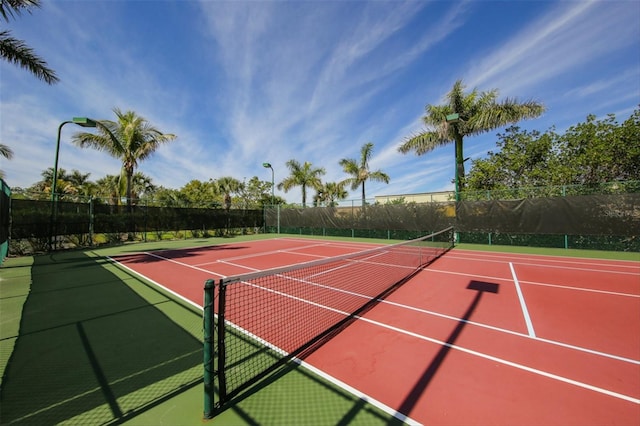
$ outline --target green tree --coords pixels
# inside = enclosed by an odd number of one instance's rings
[[[427,105],[423,121],[429,129],[410,137],[399,147],[399,151],[403,153],[414,151],[418,156],[424,154],[438,147],[451,143],[455,143],[456,180],[456,194],[464,188],[464,168],[463,141],[464,137],[478,135],[523,119],[539,117],[546,109],[542,104],[531,100],[520,103],[517,99],[507,98],[498,103],[498,91],[494,89],[486,92],[479,92],[475,88],[469,93],[464,92],[465,87],[462,80],[458,80],[446,97],[447,103],[442,105]]]
[[[253,176],[246,184],[244,194],[246,198],[246,203],[248,208],[261,208],[265,205],[271,205],[272,202],[271,197],[271,193],[272,183],[260,180],[257,176]]]
[[[503,133],[499,133],[497,142],[498,152],[489,151],[487,158],[474,160],[469,174],[467,178],[467,190],[499,190],[520,187],[530,187],[563,183],[564,173],[561,169],[555,150],[558,145],[559,137],[553,129],[543,134],[537,131],[524,131],[516,126],[511,126]]]
[[[83,201],[87,198],[95,194],[97,188],[96,184],[89,179],[91,173],[83,173],[75,169],[68,175],[66,175],[64,180],[68,185],[67,193],[73,194],[76,201],[82,200]]]
[[[97,179],[96,184],[97,188],[96,195],[102,198],[107,200],[108,204],[113,205],[119,205],[120,199],[120,177],[116,175],[108,175],[98,180]]]
[[[205,182],[195,179],[189,182],[180,189],[180,193],[187,199],[190,205],[194,207],[208,208],[221,205],[221,198],[218,185],[212,180],[210,180]]]
[[[234,178],[229,176],[218,178],[215,182],[219,189],[219,191],[223,196],[223,204],[225,209],[228,210],[230,209],[232,202],[232,194],[237,194],[241,192],[244,188],[244,184],[238,180]]]
[[[636,109],[627,120],[621,124],[617,122],[614,114],[610,114],[599,120],[593,115],[587,116],[586,121],[569,128],[562,137],[562,146],[557,150],[561,153],[559,161],[566,165],[567,179],[570,183],[591,186],[609,181],[640,180],[640,109]]]
[[[362,194],[362,206],[364,210],[366,200],[365,187],[365,182],[368,180],[383,182],[388,184],[390,179],[388,175],[380,170],[372,171],[369,170],[369,163],[373,150],[373,143],[369,142],[362,146],[360,160],[350,159],[347,158],[340,160],[339,164],[343,167],[344,172],[352,176],[344,180],[343,183],[351,186],[351,189],[354,190],[361,186]]]
[[[126,184],[125,194],[129,211],[131,212],[133,175],[138,163],[152,155],[161,145],[174,140],[176,136],[172,134],[165,134],[153,126],[144,118],[131,111],[123,112],[115,107],[114,112],[118,121],[103,120],[98,123],[96,134],[92,133],[82,132],[75,134],[72,139],[73,143],[83,148],[89,147],[106,152],[113,157],[122,161],[121,180],[121,186],[123,179]]]
[[[302,203],[303,207],[306,207],[307,188],[309,187],[317,189],[322,185],[320,177],[326,173],[325,168],[313,168],[311,163],[307,162],[301,165],[297,160],[292,159],[287,161],[286,165],[290,171],[290,175],[283,180],[277,185],[278,189],[283,190],[287,192],[295,187],[300,186],[302,190]]]
[[[509,127],[506,132],[498,135],[497,152],[490,151],[486,158],[473,161],[467,181],[469,191],[500,190],[528,187],[571,185],[595,186],[606,182],[640,180],[640,110],[635,110],[627,120],[620,124],[612,114],[601,120],[592,115],[587,116],[586,121],[570,127],[564,134],[557,134],[554,127],[543,133],[536,131],[525,131],[516,126]]]
[[[53,179],[53,166],[41,172],[42,179],[30,187],[30,190],[44,194],[46,194],[50,197]],[[60,168],[58,170],[56,188],[56,193],[59,195],[65,194],[69,189],[69,176],[66,169]]]
[[[149,203],[161,207],[189,207],[189,201],[185,195],[181,191],[173,189],[166,188],[161,186],[162,187],[157,188],[154,195],[153,203]]]
[[[134,202],[138,202],[139,200],[143,198],[152,196],[156,189],[156,187],[153,183],[152,178],[140,172],[136,172],[132,177],[132,185],[131,196]]]
[[[321,187],[317,189],[317,193],[314,197],[314,205],[318,205],[322,204],[329,207],[337,206],[337,201],[345,199],[348,195],[348,193],[344,187],[346,183],[342,182],[328,182],[321,185]]]

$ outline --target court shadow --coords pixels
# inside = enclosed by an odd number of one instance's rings
[[[402,420],[394,417],[373,406],[363,399],[337,385],[322,379],[297,363],[290,362],[260,382],[258,386],[243,394],[242,398],[230,405],[214,419],[212,423],[226,424],[225,411],[232,412],[248,425],[305,425],[309,424],[346,426],[351,424],[380,425],[401,425],[405,424]]]
[[[0,398],[2,405],[2,423],[55,424],[66,422],[85,424],[119,423],[133,417],[202,382],[202,342],[171,320],[164,312],[183,310],[182,315],[200,317],[132,277],[124,281],[80,251],[54,255],[33,257],[31,289],[24,305],[17,340],[3,377]]]
[[[218,251],[237,250],[248,248],[245,246],[219,244],[218,245],[198,247],[188,248],[156,248],[144,251],[145,253],[136,252],[131,254],[114,255],[113,258],[122,261],[137,263],[153,263],[161,261],[181,259],[193,257],[203,253],[209,253]],[[157,256],[145,254],[146,253],[151,253],[149,254],[159,253]]]
[[[464,328],[468,323],[473,313],[479,304],[484,294],[489,293],[497,294],[499,291],[499,284],[472,280],[466,288],[477,292],[475,296],[463,316],[459,319],[458,323],[442,346],[413,387],[408,395],[403,402],[398,410],[399,412],[409,416],[420,397],[433,379]]]

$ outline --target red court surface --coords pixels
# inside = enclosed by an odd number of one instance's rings
[[[303,360],[304,364],[337,382],[344,383],[387,411],[400,413],[408,423],[454,425],[640,425],[640,262],[633,262],[481,252],[453,249],[407,282]],[[213,247],[134,254],[113,258],[116,262],[201,306],[204,280],[296,264],[371,248],[372,244],[289,238],[221,245]]]

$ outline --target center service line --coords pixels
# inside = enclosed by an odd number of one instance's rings
[[[512,262],[508,262],[510,267],[513,279],[520,302],[524,317],[527,327],[528,333],[530,337],[536,337],[535,333],[529,313],[525,302],[515,270]]]

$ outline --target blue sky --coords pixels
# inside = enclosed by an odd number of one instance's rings
[[[548,111],[540,118],[519,123],[522,128],[544,131],[554,125],[559,132],[593,114],[602,117],[611,112],[624,121],[640,103],[640,1],[409,1],[127,1],[71,1],[43,2],[43,7],[1,26],[28,43],[57,73],[61,81],[51,87],[13,64],[0,61],[0,141],[14,149],[14,159],[0,163],[10,186],[26,187],[41,179],[42,171],[53,165],[58,124],[75,116],[114,120],[113,107],[137,112],[164,132],[177,134],[177,140],[161,148],[138,168],[158,185],[178,189],[193,179],[206,180],[229,175],[241,180],[255,176],[270,182],[272,173],[261,165],[266,161],[273,165],[276,184],[289,174],[284,162],[293,159],[327,169],[323,181],[339,181],[346,177],[338,163],[341,158],[359,158],[360,147],[369,141],[375,144],[370,170],[381,169],[392,178],[389,184],[369,182],[367,196],[451,190],[454,172],[453,145],[420,156],[399,153],[396,148],[407,137],[423,129],[421,119],[426,104],[440,104],[456,80],[463,79],[469,89],[498,89],[500,96],[544,102]],[[119,174],[120,163],[103,153],[73,146],[69,139],[80,127],[69,125],[63,127],[59,166],[69,171],[77,169],[96,180],[108,174]],[[465,140],[465,156],[480,158],[495,147],[497,131]],[[302,201],[298,187],[287,193],[275,191],[292,203]],[[361,193],[353,190],[348,198],[357,199]]]

